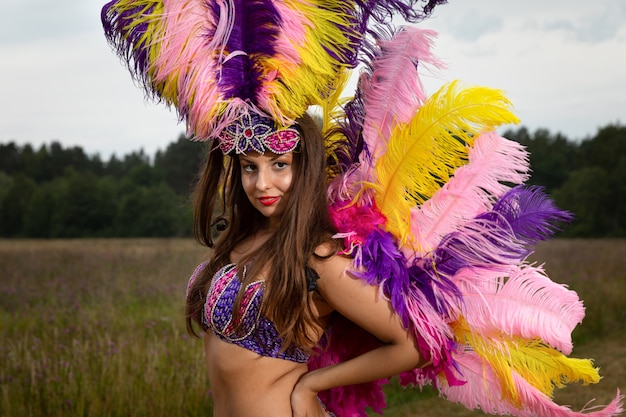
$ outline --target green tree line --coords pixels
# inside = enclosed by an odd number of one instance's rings
[[[142,150],[133,152],[120,158],[114,154],[106,162],[98,155],[89,156],[79,147],[64,148],[58,141],[35,149],[30,145],[19,146],[14,143],[0,144],[0,237],[68,238],[81,237],[162,237],[191,235],[191,207],[189,203],[189,194],[205,152],[204,144],[189,141],[182,134],[176,142],[170,143],[164,151],[158,150],[152,159]]]
[[[560,134],[553,134],[545,129],[538,129],[532,134],[524,127],[506,132],[502,135],[525,145],[530,154],[532,175],[528,183],[545,187],[558,206],[571,212],[574,216],[574,221],[563,229],[562,235],[570,237],[626,237],[626,127],[619,124],[610,124],[600,128],[594,136],[578,142],[571,141]]]
[[[19,146],[12,142],[0,145],[0,237],[64,238],[69,237],[118,237],[191,236],[191,210],[189,194],[206,151],[204,144],[189,141],[182,134],[177,140],[150,157],[141,150],[120,157],[113,155],[106,162],[98,155],[88,155],[79,147],[63,147],[58,141],[35,149],[30,145]],[[529,150],[532,173],[529,184],[543,186],[561,208],[571,211],[576,219],[563,230],[562,235],[572,237],[626,237],[626,126],[611,124],[599,129],[595,136],[579,141],[574,141],[543,128],[531,133],[524,127],[508,130],[503,135],[524,145]]]

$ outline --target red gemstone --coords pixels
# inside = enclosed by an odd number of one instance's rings
[[[244,135],[245,137],[249,138],[253,136],[253,132],[252,129],[248,128],[246,130],[245,128]]]

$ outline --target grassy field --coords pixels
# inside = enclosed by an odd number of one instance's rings
[[[182,315],[183,299],[188,275],[205,254],[205,250],[190,240],[172,239],[148,239],[144,240],[73,240],[57,241],[11,240],[0,241],[0,417],[63,416],[111,417],[149,416],[186,417],[211,415],[210,389],[205,374],[201,341],[187,336]],[[546,268],[553,279],[570,285],[585,301],[587,316],[584,323],[574,332],[576,357],[594,357],[604,377],[600,384],[590,387],[571,386],[558,394],[558,401],[579,408],[594,397],[600,405],[611,400],[617,386],[626,392],[626,240],[555,240],[539,247],[535,259],[546,262]],[[468,411],[438,398],[431,392],[421,393],[392,386],[388,391],[390,406],[384,416],[474,416],[482,413]]]

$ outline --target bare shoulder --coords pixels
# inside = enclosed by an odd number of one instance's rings
[[[351,267],[352,263],[352,258],[348,256],[337,253],[337,247],[331,243],[324,243],[316,248],[314,257],[310,261],[310,265],[318,274],[320,278],[320,284],[324,285],[325,282],[329,282],[331,286],[333,281],[337,279]]]
[[[362,287],[366,284],[361,280],[357,279],[351,272],[353,268],[353,259],[336,251],[332,244],[323,244],[316,251],[316,255],[310,262],[310,266],[319,274],[318,287],[319,292],[336,310],[341,310],[336,304],[345,294],[353,291],[355,287]]]
[[[316,259],[311,264],[320,277],[318,281],[318,292],[331,307],[384,342],[405,340],[408,336],[386,297],[382,296],[380,289],[376,286],[370,285],[356,276],[352,262],[352,258],[339,254],[331,254],[327,257],[322,259]]]

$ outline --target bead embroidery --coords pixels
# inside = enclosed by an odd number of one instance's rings
[[[268,151],[278,154],[283,154],[294,150],[298,144],[300,138],[298,130],[291,128],[276,130],[274,123],[271,119],[266,118],[254,113],[246,113],[233,123],[228,126],[220,133],[219,140],[219,144],[220,148],[224,154],[229,154],[234,151],[237,154],[244,154],[247,152],[255,151],[262,154]]]
[[[284,359],[304,364],[308,359],[308,354],[301,350],[298,346],[292,345],[281,351],[282,341],[272,321],[260,314],[264,287],[264,281],[255,281],[246,286],[242,300],[240,314],[241,323],[237,326],[232,321],[232,311],[235,299],[242,285],[235,264],[228,264],[219,270],[214,276],[205,301],[204,312],[202,320],[204,325],[224,341],[237,345],[263,356]],[[245,274],[245,267],[242,273]]]
[[[237,272],[233,264],[226,267],[219,271],[219,276],[214,277],[210,288],[205,306],[205,322],[209,317],[210,323],[204,323],[212,329],[226,340],[232,342],[243,340],[250,336],[259,320],[262,289],[263,281],[256,281],[247,285],[241,303],[240,318],[242,322],[238,334],[237,331],[237,326],[232,320],[232,313],[222,311],[225,306],[219,304],[218,301],[223,300],[227,300],[227,304],[233,305],[241,284],[237,283],[233,285],[233,280],[237,279]],[[245,266],[243,274],[245,278]]]

